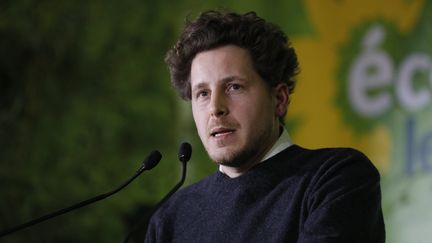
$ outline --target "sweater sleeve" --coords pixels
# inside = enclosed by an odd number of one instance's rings
[[[152,218],[149,223],[145,237],[145,243],[153,243],[157,242],[156,235],[157,235],[156,231],[157,227],[155,225],[154,219]]]
[[[314,176],[311,182],[305,203],[306,212],[304,224],[301,228],[298,242],[304,243],[308,242],[318,242],[322,243],[329,242],[364,242],[375,243],[385,242],[385,233],[383,217],[381,207],[380,177],[378,172],[366,156],[357,151],[349,149],[345,149],[325,159],[317,172]]]

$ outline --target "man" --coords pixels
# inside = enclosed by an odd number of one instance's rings
[[[280,29],[258,17],[255,13],[240,14],[229,12],[210,11],[201,14],[196,20],[188,23],[178,42],[168,53],[166,60],[170,69],[172,82],[182,97],[191,101],[193,116],[200,138],[211,159],[219,164],[219,170],[201,181],[177,193],[157,211],[151,220],[145,242],[384,242],[385,236],[380,197],[379,173],[369,160],[361,153],[352,149],[330,149],[308,150],[292,143],[282,123],[295,85],[294,77],[298,71],[298,64],[295,52]]]

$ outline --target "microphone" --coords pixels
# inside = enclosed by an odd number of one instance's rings
[[[146,170],[150,170],[158,164],[162,157],[161,153],[156,150],[149,154],[143,162],[140,168],[136,171],[135,175],[122,184],[117,188],[109,192],[101,194],[92,198],[88,199],[72,205],[68,207],[58,210],[43,216],[22,224],[0,232],[0,238],[7,235],[12,233],[42,222],[47,220],[61,215],[71,211],[85,206],[98,201],[106,198],[116,193],[124,188],[129,184],[143,172]]]
[[[154,213],[158,210],[160,206],[172,196],[183,184],[185,180],[186,176],[187,162],[190,160],[192,152],[192,148],[190,144],[186,142],[185,142],[180,145],[178,156],[179,161],[182,163],[182,173],[180,181],[171,189],[168,193],[153,209],[148,218],[148,220],[151,218]],[[132,229],[127,235],[124,240],[123,243],[127,243],[132,235],[138,228],[140,226],[145,222],[146,218],[139,220],[139,223],[135,225]]]
[[[183,143],[182,143],[179,150],[179,154],[178,157],[181,162],[184,163],[188,162],[190,160],[192,152],[192,148],[190,144],[186,142],[185,142]]]

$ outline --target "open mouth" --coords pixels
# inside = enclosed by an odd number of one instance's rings
[[[220,137],[226,135],[231,134],[236,130],[232,129],[220,128],[221,129],[216,129],[209,134],[213,137]]]

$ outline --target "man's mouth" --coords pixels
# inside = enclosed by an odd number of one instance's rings
[[[233,133],[235,131],[234,129],[222,128],[215,128],[217,129],[212,129],[211,133],[209,134],[213,137],[219,137]]]

